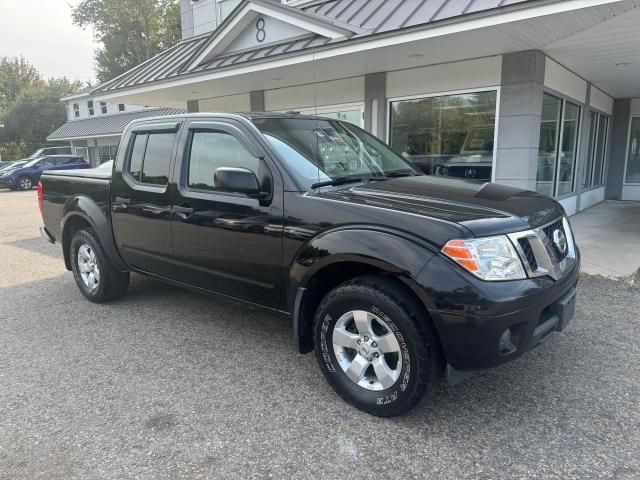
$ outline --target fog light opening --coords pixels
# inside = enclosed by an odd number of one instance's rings
[[[507,328],[503,333],[500,338],[498,345],[498,352],[502,355],[509,355],[515,352],[517,349],[516,345],[512,342],[512,334],[511,329]]]

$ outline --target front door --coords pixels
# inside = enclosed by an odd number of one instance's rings
[[[176,140],[179,123],[173,122],[136,126],[123,143],[126,147],[120,155],[125,155],[124,161],[118,161],[113,176],[111,194],[112,214],[115,238],[121,255],[131,266],[143,271],[175,279],[175,269],[171,262],[171,193],[168,182],[175,151]]]
[[[236,126],[222,122],[193,121],[183,131],[179,151],[184,153],[182,162],[176,166],[173,221],[174,258],[178,272],[178,277],[182,282],[269,307],[278,308],[282,305],[282,283],[283,197],[282,178],[251,135],[240,124]],[[255,173],[264,192],[269,192],[261,200],[241,193],[221,189],[214,179],[215,170],[222,167],[245,168]]]

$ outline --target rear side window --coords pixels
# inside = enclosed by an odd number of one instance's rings
[[[129,162],[128,172],[137,182],[146,184],[163,186],[167,184],[168,180],[171,157],[175,138],[175,133],[143,133],[135,135],[134,141]]]

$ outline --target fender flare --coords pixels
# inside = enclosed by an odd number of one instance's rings
[[[424,302],[424,295],[414,291],[416,287],[414,280],[435,255],[435,247],[405,233],[378,227],[352,226],[333,229],[313,238],[300,249],[290,267],[287,295],[288,306],[293,322],[294,342],[299,353],[307,353],[313,349],[309,333],[312,327],[313,317],[304,312],[304,303],[310,284],[317,273],[326,268],[341,263],[352,262],[376,268],[397,278],[410,288]]]
[[[131,270],[118,252],[115,242],[112,225],[109,215],[109,204],[108,202],[102,207],[89,197],[82,195],[78,195],[69,200],[65,205],[62,212],[61,229],[63,241],[63,252],[65,259],[65,263],[69,269],[70,261],[67,245],[64,244],[65,234],[65,230],[71,220],[75,218],[79,217],[89,223],[96,233],[112,265],[118,270],[123,272]]]

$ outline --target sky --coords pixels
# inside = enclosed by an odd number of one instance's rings
[[[90,31],[82,30],[72,24],[71,17],[71,5],[77,5],[81,0],[0,0],[0,56],[24,56],[28,62],[36,67],[44,77],[65,77],[75,80],[95,82],[94,65],[94,51],[98,46],[94,40]]]

